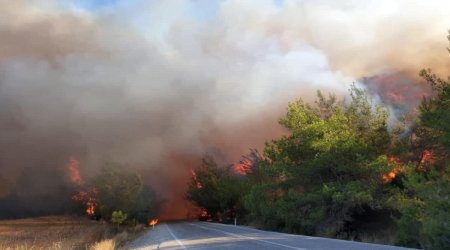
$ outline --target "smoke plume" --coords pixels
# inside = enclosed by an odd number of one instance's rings
[[[251,148],[262,146],[264,142],[285,133],[276,121],[283,113],[287,103],[298,97],[311,101],[317,89],[343,96],[352,82],[364,81],[370,90],[388,91],[376,79],[388,75],[392,76],[390,86],[409,78],[405,86],[423,91],[416,74],[421,68],[429,67],[446,76],[450,64],[445,51],[447,30],[450,26],[449,3],[442,1],[413,2],[409,1],[233,1],[101,1],[90,5],[83,1],[0,1],[0,190],[0,217],[31,213],[8,208],[5,199],[12,196],[28,202],[25,207],[34,207],[42,213],[54,210],[47,209],[49,202],[42,202],[43,197],[69,197],[64,189],[69,181],[65,167],[73,156],[79,163],[81,178],[89,178],[106,161],[115,161],[143,173],[146,183],[153,185],[161,197],[178,209],[164,213],[165,218],[179,218],[185,215],[183,197],[185,184],[190,172],[204,154],[210,154],[225,162],[235,162]]]

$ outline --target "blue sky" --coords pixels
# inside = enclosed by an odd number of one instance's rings
[[[159,1],[152,0],[88,0],[69,0],[62,5],[69,4],[67,5],[74,7],[90,12],[97,12],[102,11],[106,9],[110,10],[121,9],[131,6],[151,6]],[[192,15],[195,18],[200,21],[207,21],[212,19],[215,17],[221,1],[219,0],[190,0],[185,6],[189,6],[188,10]],[[284,0],[276,0],[277,3]]]
[[[132,5],[137,2],[141,0],[80,0],[70,0],[70,4],[79,8],[89,11],[94,12],[102,10],[108,8],[112,8],[117,7],[121,5]],[[194,17],[198,18],[200,20],[204,21],[213,19],[216,14],[220,4],[221,0],[190,0],[191,5],[193,9],[190,10]],[[274,5],[280,7],[284,4],[284,0],[273,0]],[[143,2],[151,5],[154,0],[147,0]]]
[[[90,10],[93,11],[107,7],[111,7],[117,4],[121,0],[75,0],[77,1],[72,1],[72,5],[73,4],[78,7],[86,10]]]

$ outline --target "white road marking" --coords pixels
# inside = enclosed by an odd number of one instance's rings
[[[259,239],[252,237],[245,236],[232,233],[217,229],[213,228],[205,227],[203,226],[190,223],[188,224],[190,225],[202,228],[208,230],[212,230],[220,232],[226,235],[233,236],[233,237],[249,239],[265,243],[279,246],[291,249],[301,250],[305,250],[307,249],[295,247],[278,243],[273,242],[265,240]]]
[[[330,240],[329,238],[314,237],[310,236],[300,235],[295,235],[277,232],[266,231],[262,231],[257,229],[245,227],[241,227],[238,229],[252,233],[269,233],[273,235],[281,235],[284,237],[292,237],[304,239],[313,240],[325,239]],[[203,222],[203,224],[211,224],[227,228],[233,228],[235,227],[229,224],[213,223],[207,222]],[[331,240],[335,240],[337,239],[333,239]]]
[[[186,248],[182,242],[175,236],[169,227],[168,224],[165,224],[167,228],[167,229],[170,234],[175,240],[178,244],[179,245],[184,249],[186,249]]]

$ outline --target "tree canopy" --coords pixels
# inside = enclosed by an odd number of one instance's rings
[[[318,91],[318,99],[315,106],[306,103],[300,99],[288,105],[286,116],[280,119],[280,123],[290,131],[290,135],[266,144],[262,169],[270,177],[270,181],[252,187],[249,195],[245,197],[245,204],[252,218],[261,218],[263,224],[270,228],[302,233],[335,236],[344,230],[355,214],[368,210],[388,209],[387,198],[382,194],[386,191],[381,177],[395,167],[388,159],[387,152],[391,144],[391,138],[387,126],[388,111],[381,106],[374,106],[364,91],[353,86],[350,91],[351,100],[347,107],[343,102],[337,102],[334,96],[326,97]]]
[[[104,165],[96,176],[90,181],[95,190],[95,197],[97,205],[96,212],[101,217],[110,220],[114,211],[120,211],[126,214],[129,219],[145,222],[155,214],[158,203],[154,191],[149,187],[144,185],[139,174],[135,172],[129,171],[121,165],[113,163],[109,163]]]
[[[241,213],[240,200],[242,196],[242,190],[245,190],[245,183],[239,180],[239,178],[232,170],[232,165],[220,166],[210,157],[208,156],[203,158],[201,166],[192,171],[192,175],[186,196],[190,200],[198,206],[206,211],[208,215],[217,220],[232,220]]]
[[[287,135],[266,143],[262,155],[253,149],[244,159],[247,165],[243,176],[233,173],[232,165],[218,166],[211,157],[205,158],[200,167],[193,172],[187,198],[219,220],[227,213],[239,213],[241,217],[245,215],[247,221],[259,227],[274,230],[312,235],[317,235],[430,249],[450,249],[450,80],[443,80],[428,70],[422,70],[419,75],[431,86],[433,93],[421,102],[416,119],[411,126],[387,124],[390,115],[385,105],[373,103],[366,91],[353,85],[349,91],[349,100],[339,100],[333,95],[326,96],[318,90],[316,103],[311,104],[300,99],[288,104],[286,113],[278,122],[289,131]]]

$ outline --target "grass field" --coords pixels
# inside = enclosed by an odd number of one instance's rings
[[[41,217],[37,218],[10,220],[0,220],[0,249],[20,250],[30,249],[34,250],[47,249],[93,249],[100,250],[115,249],[116,246],[132,238],[134,234],[142,231],[142,228],[134,228],[118,233],[109,223],[95,221],[77,217]]]

